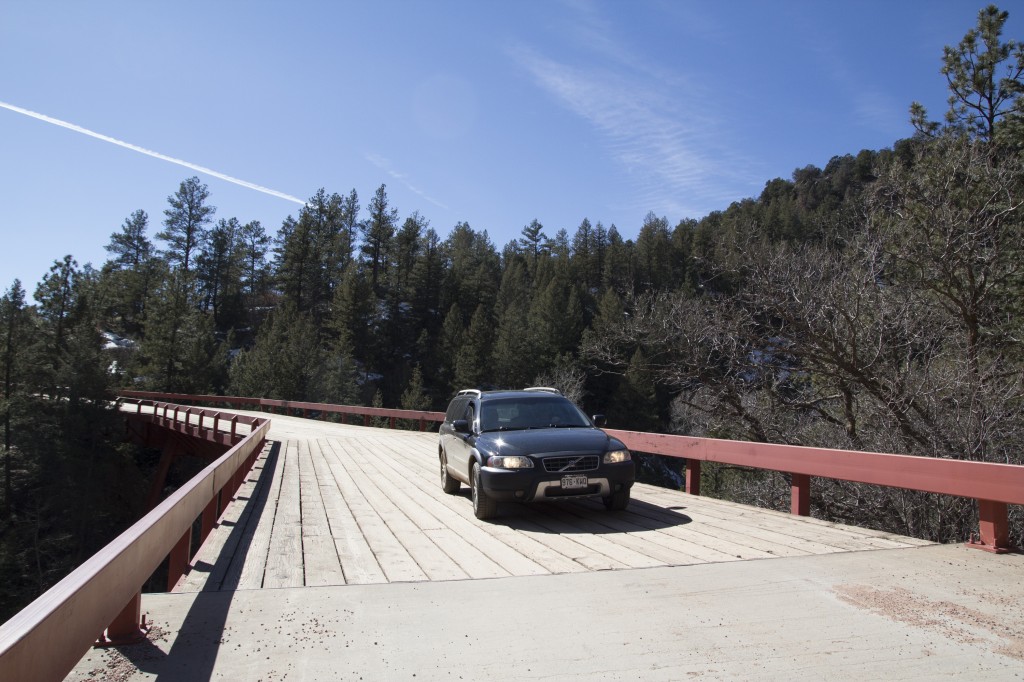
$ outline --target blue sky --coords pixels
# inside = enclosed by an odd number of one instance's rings
[[[70,2],[3,0],[0,14],[0,288],[20,278],[30,295],[53,261],[68,253],[99,268],[107,256],[103,246],[137,208],[149,212],[151,236],[160,229],[167,198],[187,176],[198,175],[208,186],[217,217],[259,221],[274,235],[285,218],[321,187],[344,195],[356,188],[364,207],[382,182],[402,219],[417,210],[443,238],[459,220],[487,233],[499,249],[536,217],[550,236],[564,227],[571,235],[585,216],[634,238],[649,210],[675,224],[759,194],[766,181],[809,164],[824,166],[832,156],[885,147],[911,134],[907,111],[910,101],[921,100],[938,119],[945,110],[945,82],[939,71],[942,46],[959,42],[985,3],[959,0],[826,2],[691,2],[683,0],[596,0],[285,2],[227,0],[218,2]],[[1011,13],[1004,39],[1020,39],[1024,7],[1002,2]],[[216,172],[201,172],[166,160],[175,159]]]

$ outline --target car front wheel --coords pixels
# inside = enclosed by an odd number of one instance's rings
[[[479,463],[474,462],[472,469],[472,474],[471,478],[472,482],[472,497],[474,513],[477,519],[484,520],[491,518],[496,515],[497,507],[497,501],[489,497],[483,489],[481,479]]]
[[[626,509],[630,501],[630,491],[628,488],[623,490],[617,491],[606,497],[602,498],[604,504],[607,510],[612,511],[621,511]]]

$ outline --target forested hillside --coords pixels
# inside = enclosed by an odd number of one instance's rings
[[[960,44],[945,49],[942,70],[949,84],[950,108],[938,122],[916,103],[910,109],[913,134],[888,149],[836,156],[823,169],[809,165],[716,213],[675,224],[650,212],[639,226],[618,227],[583,218],[574,228],[527,223],[519,239],[498,247],[484,230],[462,223],[441,232],[419,213],[402,216],[382,185],[365,195],[318,190],[298,213],[276,228],[217,215],[207,185],[188,178],[170,195],[163,217],[135,210],[109,238],[109,259],[98,269],[80,267],[70,255],[57,260],[29,303],[19,281],[10,286],[0,304],[4,382],[3,519],[0,552],[5,617],[24,595],[40,591],[139,514],[149,459],[116,443],[117,428],[102,400],[115,386],[394,407],[442,409],[455,390],[467,387],[558,386],[590,412],[605,412],[613,428],[1021,464],[1024,447],[1022,208],[1024,193],[1024,49],[1000,35],[1007,15],[990,6]],[[942,541],[963,541],[978,523],[971,501],[816,480],[812,514]],[[747,502],[785,509],[789,490],[784,476],[707,467],[704,490]],[[1021,513],[1012,514],[1013,540],[1024,544]]]

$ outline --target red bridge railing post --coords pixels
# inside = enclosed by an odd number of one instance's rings
[[[141,615],[141,592],[135,595],[107,628],[106,636],[101,635],[97,645],[102,646],[114,646],[130,644],[140,641],[146,637],[146,630],[145,623]]]
[[[219,493],[213,496],[213,497],[203,510],[201,518],[200,545],[205,541],[215,526],[219,510],[218,506],[219,500]]]
[[[687,459],[685,471],[685,488],[687,493],[695,495],[700,495],[700,487],[701,461],[696,459]]]
[[[978,500],[980,538],[972,538],[966,546],[996,553],[1005,553],[1011,550],[1009,539],[1008,507],[1006,503],[983,500]]]
[[[169,558],[167,591],[171,592],[180,578],[184,575],[188,566],[191,547],[192,530],[190,526],[174,546],[171,551]]]
[[[791,474],[791,513],[795,515],[806,516],[810,515],[810,476],[805,474]]]

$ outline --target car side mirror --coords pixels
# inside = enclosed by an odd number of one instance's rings
[[[599,428],[602,428],[606,426],[607,422],[606,416],[602,414],[595,414],[592,418],[594,425]]]
[[[471,432],[470,428],[469,421],[465,419],[457,419],[452,422],[452,426],[455,432],[464,434],[468,434]]]

